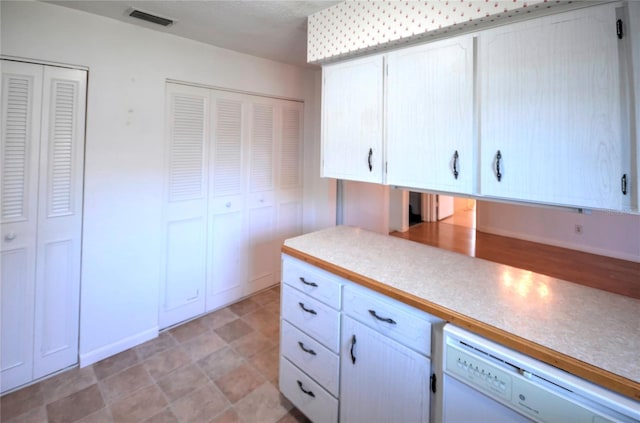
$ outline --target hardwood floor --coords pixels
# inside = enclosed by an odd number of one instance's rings
[[[561,279],[639,299],[640,299],[640,263],[616,259],[548,245],[479,232],[473,229],[457,225],[425,222],[413,226],[405,233],[393,232],[391,235],[467,255],[528,270]]]

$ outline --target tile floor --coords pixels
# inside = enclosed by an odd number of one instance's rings
[[[280,296],[277,286],[242,301],[162,333],[158,338],[82,369],[75,368],[0,398],[0,419],[1,423],[62,422],[100,423],[119,422],[195,422],[293,423],[306,421],[305,417],[278,393],[279,316]]]

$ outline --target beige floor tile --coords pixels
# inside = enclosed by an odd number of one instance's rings
[[[292,407],[290,403],[280,395],[277,389],[269,383],[264,383],[237,403],[234,406],[239,416],[246,422],[274,423],[287,414]]]
[[[135,392],[128,396],[116,401],[109,406],[115,423],[130,423],[139,422],[152,416],[163,410],[168,404],[161,390],[155,385],[150,385]]]
[[[197,319],[180,325],[170,330],[170,334],[174,337],[177,342],[180,343],[187,341],[209,330],[209,328],[203,323],[201,319]]]
[[[49,403],[78,391],[91,385],[97,382],[92,365],[84,368],[73,368],[50,378],[46,379],[41,382],[41,387],[45,403]]]
[[[214,330],[223,340],[227,342],[231,342],[253,331],[251,327],[241,319],[237,319],[218,328]]]
[[[260,354],[256,355],[248,360],[267,380],[273,381],[277,380],[279,368],[279,346],[277,345]]]
[[[243,364],[215,381],[215,383],[220,389],[231,403],[236,403],[265,382],[265,378],[248,364]]]
[[[93,365],[94,373],[98,380],[104,379],[138,363],[139,360],[137,355],[133,349],[129,349],[101,361]]]
[[[191,358],[194,362],[199,360],[222,348],[228,344],[214,332],[208,329],[206,332],[182,344],[183,348],[187,351]]]
[[[158,337],[135,347],[135,350],[139,356],[140,360],[144,360],[156,354],[156,353],[164,351],[176,345],[177,343],[173,337],[171,336],[169,332],[160,333]]]
[[[240,418],[237,413],[233,408],[228,408],[227,411],[226,411],[210,422],[212,423],[244,423]]]
[[[171,409],[168,407],[146,420],[142,423],[179,423],[179,421]]]
[[[280,301],[274,301],[263,306],[263,310],[264,309],[275,314],[280,314]]]
[[[178,420],[182,423],[207,423],[220,414],[230,405],[224,395],[211,383],[207,384],[190,394],[172,403],[171,407]]]
[[[93,384],[70,395],[57,400],[47,405],[47,413],[49,422],[54,423],[63,423],[74,422],[99,410],[105,405],[100,391],[97,384]]]
[[[280,318],[278,313],[274,313],[264,308],[261,308],[253,312],[247,314],[242,317],[242,320],[249,324],[253,328],[256,330],[260,330],[266,327],[271,327],[275,325],[279,325]]]
[[[198,365],[211,380],[215,380],[223,376],[229,372],[244,364],[244,360],[234,350],[229,347],[226,347],[219,350],[199,361]]]
[[[207,314],[200,319],[211,329],[216,329],[238,318],[238,316],[234,313],[227,307],[214,312]]]
[[[157,354],[151,357],[144,362],[145,367],[151,376],[153,378],[157,381],[178,368],[188,364],[191,362],[191,358],[183,348],[179,346],[177,346]]]
[[[113,423],[113,419],[110,412],[109,408],[105,407],[79,420],[77,423]]]
[[[313,423],[305,415],[296,408],[292,408],[286,415],[280,419],[277,423]]]
[[[99,385],[106,403],[111,403],[116,399],[129,394],[145,386],[150,385],[153,381],[142,363],[140,363],[122,371],[99,382]]]
[[[0,410],[0,416],[2,416],[2,423],[48,423],[47,414],[45,406],[43,405],[31,409],[25,413],[21,414],[20,415],[9,420],[5,420],[1,409]]]
[[[249,358],[266,350],[275,345],[276,343],[273,339],[269,339],[259,332],[252,332],[248,334],[230,344],[235,351],[245,358]]]
[[[192,392],[198,388],[208,383],[209,379],[199,367],[193,364],[189,364],[170,373],[156,383],[164,393],[169,401],[172,402]]]
[[[35,384],[6,395],[0,398],[0,417],[2,422],[23,414],[45,404],[40,384]]]
[[[264,305],[271,302],[279,300],[280,296],[279,290],[272,288],[261,292],[251,297],[252,300],[260,305]]]
[[[242,316],[256,310],[261,306],[251,298],[248,298],[233,304],[228,307],[230,310],[239,316]]]

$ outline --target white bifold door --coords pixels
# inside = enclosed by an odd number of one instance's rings
[[[282,240],[302,233],[302,103],[252,95],[167,83],[167,110],[166,191],[164,213],[165,251],[162,262],[163,274],[159,326],[164,328],[231,303],[279,281],[280,251]]]
[[[80,270],[86,82],[86,71],[2,60],[2,91],[0,164],[1,218],[1,340],[0,348],[1,370],[1,391],[5,392],[21,385],[77,363],[78,345]]]

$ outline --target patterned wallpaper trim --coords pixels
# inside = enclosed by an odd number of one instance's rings
[[[308,32],[307,59],[309,63],[317,63],[355,55],[366,51],[379,50],[394,45],[407,43],[429,38],[456,30],[463,30],[498,21],[506,21],[525,14],[571,3],[571,1],[539,0],[436,0],[428,1],[372,0],[364,1],[348,0],[310,15],[308,19]]]

